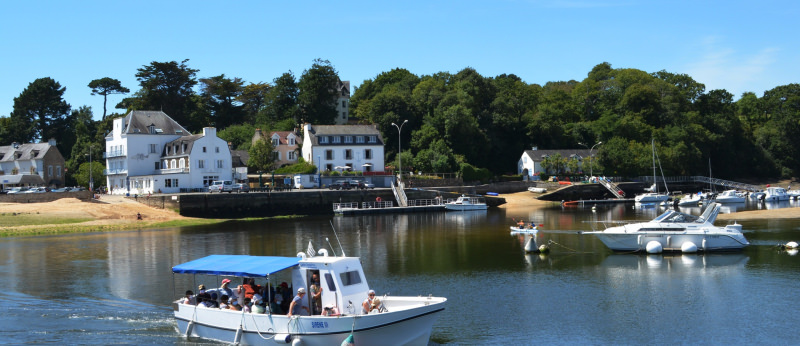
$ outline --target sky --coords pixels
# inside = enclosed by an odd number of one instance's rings
[[[663,70],[688,75],[706,86],[706,90],[724,89],[738,97],[749,91],[761,97],[764,92],[778,86],[800,82],[800,25],[800,1],[634,1],[618,0],[370,1],[148,1],[31,1],[0,1],[0,116],[9,116],[13,109],[13,99],[37,78],[50,77],[66,88],[64,99],[74,108],[91,105],[96,120],[103,115],[103,97],[90,95],[89,81],[105,77],[117,79],[133,93],[141,88],[135,77],[138,69],[151,63],[188,60],[188,67],[198,69],[197,78],[219,76],[238,77],[249,83],[270,82],[289,70],[298,78],[319,58],[330,61],[342,80],[350,80],[352,93],[362,82],[399,67],[419,76],[443,72],[456,73],[469,66],[485,77],[514,73],[527,83],[544,84],[551,81],[583,80],[594,66],[607,61],[614,68],[636,68],[650,73]],[[109,113],[125,111],[112,108],[126,95],[109,95]]]

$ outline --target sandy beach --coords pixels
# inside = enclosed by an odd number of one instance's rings
[[[158,227],[166,222],[207,223],[219,222],[225,220],[209,220],[184,217],[173,211],[153,208],[120,196],[103,195],[99,200],[86,202],[73,198],[67,198],[45,203],[0,203],[0,235],[45,234],[96,231],[103,231]],[[718,220],[783,219],[800,218],[800,207],[779,209],[746,211],[729,214],[720,214]],[[506,204],[499,207],[512,211],[552,205],[557,202],[536,200],[537,194],[525,191],[498,196],[505,198]],[[18,225],[9,226],[11,219],[20,215],[46,218],[56,220],[60,219],[77,218],[89,220],[83,222],[52,224]],[[143,220],[137,220],[137,213],[142,214]]]

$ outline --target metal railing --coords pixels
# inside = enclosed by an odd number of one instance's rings
[[[117,157],[126,156],[126,154],[124,150],[115,150],[117,151],[112,151],[104,152],[103,154],[103,158],[108,158]]]
[[[603,178],[597,178],[598,182],[602,185],[606,187],[612,194],[618,198],[624,198],[625,196],[624,191],[621,190],[617,185],[610,181]]]
[[[745,190],[753,192],[760,191],[760,187],[754,185],[738,182],[715,178],[702,176],[673,176],[669,177],[657,177],[656,182],[661,183],[661,182],[674,183],[702,183],[715,185],[730,188],[730,189]],[[654,183],[652,176],[640,176],[634,180]]]
[[[125,174],[127,174],[128,170],[126,169],[105,169],[103,172],[104,175]]]

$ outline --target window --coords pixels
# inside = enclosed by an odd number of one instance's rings
[[[331,164],[326,164],[326,170],[328,171],[332,171],[333,169],[333,165]]]
[[[149,129],[149,133],[151,134],[155,134],[156,132],[155,126],[153,125],[151,125],[147,128]]]
[[[277,138],[273,138],[272,140],[272,144],[275,148],[276,147],[279,145],[279,139]]]
[[[376,143],[377,141],[377,136],[371,135],[373,136],[369,136],[369,143]]]
[[[220,169],[224,168],[224,160],[217,160],[217,168],[221,168]]]
[[[203,169],[205,165],[205,160],[198,160],[198,168]]]
[[[202,148],[202,152],[205,153],[207,152],[207,149],[204,145]]]
[[[321,136],[319,139],[319,143],[321,144],[325,144],[329,143],[329,137],[327,136]]]
[[[352,150],[350,149],[346,149],[344,153],[345,159],[348,160],[352,160]]]
[[[56,166],[56,175],[57,177],[61,177],[61,173],[62,171],[61,166]]]
[[[36,172],[36,168],[35,166],[31,166],[30,168],[30,172],[31,174],[35,174]]]
[[[182,153],[185,153],[187,149],[187,144],[185,143],[183,144],[182,145]]]
[[[345,136],[345,143],[353,143],[353,137],[351,136]]]
[[[334,159],[333,150],[326,150],[325,152],[325,156],[326,160],[332,160]]]
[[[372,172],[372,167],[371,163],[367,163],[371,165],[367,166],[364,166],[364,171],[368,172]]]
[[[365,137],[363,136],[357,136],[356,139],[356,143],[365,143]]]
[[[52,165],[48,165],[48,177],[52,177],[53,175],[53,167]]]
[[[179,187],[178,179],[172,179],[173,181],[173,187]]]
[[[347,102],[348,101],[344,100],[342,102],[342,108],[347,108]]]
[[[177,168],[176,160],[174,159],[172,159],[171,162],[171,167],[173,168]]]
[[[272,151],[272,156],[273,160],[278,161],[276,160],[280,160],[280,153],[278,151],[274,151],[273,153]]]
[[[150,153],[157,153],[157,144],[151,144],[149,145],[150,147]]]
[[[296,153],[293,151],[291,151],[287,153],[287,159],[293,161],[297,159],[296,157]]]
[[[340,278],[343,285],[343,286],[347,286],[359,284],[361,283],[361,279],[358,271],[348,271],[340,274]]]
[[[177,155],[178,153],[178,145],[173,145],[173,154]]]
[[[220,151],[219,147],[215,147],[215,153],[220,153]]]
[[[288,141],[288,145],[294,145],[296,144],[295,139],[294,137],[289,137],[287,141]]]
[[[341,137],[339,136],[333,136],[332,141],[332,143],[336,144],[341,143]]]
[[[179,162],[179,168],[185,168],[185,163],[184,159],[180,159]]]
[[[155,166],[154,168],[155,170],[159,170],[160,168],[160,162],[155,162]]]
[[[371,149],[365,149],[364,154],[364,158],[367,159],[372,159],[372,153]]]
[[[164,186],[167,187],[172,187],[171,180],[173,179],[165,179],[165,181]]]
[[[12,175],[20,174],[19,173],[19,169],[15,167],[13,168],[12,169]]]

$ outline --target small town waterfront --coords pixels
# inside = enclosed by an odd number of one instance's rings
[[[16,344],[50,342],[77,344],[181,344],[204,342],[184,339],[175,332],[170,303],[183,290],[196,288],[190,278],[179,276],[173,288],[172,265],[210,254],[294,255],[305,250],[310,240],[318,248],[329,248],[327,237],[338,255],[341,251],[330,226],[335,226],[346,254],[361,257],[369,284],[381,294],[447,296],[448,304],[433,329],[432,344],[527,344],[538,342],[565,344],[641,344],[655,341],[677,343],[793,343],[786,335],[800,320],[792,307],[799,284],[800,257],[776,250],[774,245],[800,239],[800,219],[740,221],[752,246],[740,253],[697,255],[651,255],[613,254],[594,238],[576,232],[591,229],[592,221],[653,218],[659,208],[634,208],[630,205],[611,205],[592,208],[492,208],[487,212],[388,214],[337,217],[325,216],[156,230],[0,239],[0,271],[7,287],[0,292],[4,342]],[[511,219],[534,220],[553,232],[541,234],[540,241],[554,241],[550,255],[524,254],[521,240],[508,234]],[[213,277],[197,278],[197,282],[212,283]]]

